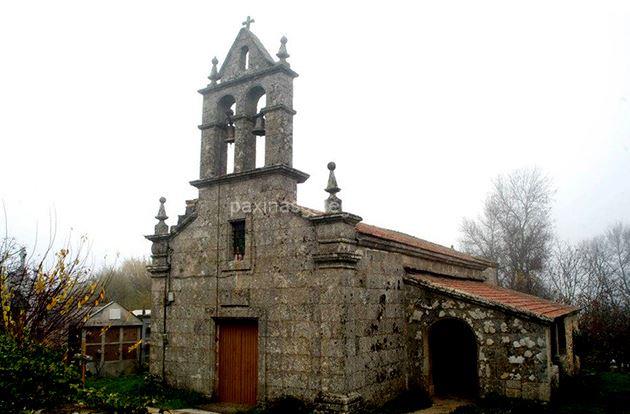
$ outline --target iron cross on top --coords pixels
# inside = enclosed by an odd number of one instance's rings
[[[250,25],[256,21],[249,16],[247,16],[247,18],[243,23],[242,21],[242,25],[246,27],[247,31],[248,30],[250,29]]]

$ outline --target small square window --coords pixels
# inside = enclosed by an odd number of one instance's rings
[[[245,232],[246,234],[245,220],[236,220],[231,222],[232,237],[231,238],[231,249],[233,260],[242,260],[246,253]]]
[[[109,314],[109,318],[110,320],[114,320],[121,319],[121,310],[119,309],[110,309]]]

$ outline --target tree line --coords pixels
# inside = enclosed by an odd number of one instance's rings
[[[615,359],[615,363],[629,362],[630,322],[630,226],[620,222],[613,224],[598,236],[576,241],[561,240],[554,231],[552,209],[555,192],[550,178],[536,168],[529,168],[496,177],[484,202],[481,214],[475,219],[465,218],[461,224],[461,248],[466,252],[496,261],[499,284],[506,287],[581,307],[580,321],[581,329],[576,341],[578,350],[586,364],[605,366]]]

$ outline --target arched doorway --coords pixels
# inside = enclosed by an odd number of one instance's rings
[[[429,348],[431,372],[431,378],[435,395],[445,396],[449,395],[467,397],[476,397],[478,393],[477,352],[477,346],[475,334],[465,321],[458,319],[450,318],[438,321],[431,326],[429,332]]]

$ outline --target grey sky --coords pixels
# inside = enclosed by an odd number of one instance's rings
[[[477,215],[493,176],[524,166],[537,166],[550,175],[558,189],[554,213],[559,236],[575,240],[595,235],[617,220],[630,221],[630,8],[622,2],[535,1],[531,2],[280,2],[42,1],[1,2],[0,7],[0,194],[8,213],[9,233],[30,244],[38,227],[41,240],[47,237],[50,210],[56,212],[59,238],[69,233],[89,235],[95,257],[148,255],[150,246],[141,236],[152,231],[159,196],[166,196],[171,225],[184,208],[184,200],[197,196],[189,181],[198,177],[201,99],[196,90],[206,85],[212,56],[223,59],[247,14],[256,19],[252,29],[273,55],[286,33],[291,66],[301,75],[295,82],[294,166],[312,175],[299,189],[299,203],[316,209],[323,206],[327,162],[334,159],[345,210],[361,215],[367,223],[393,228],[446,245],[456,244],[461,217]]]

